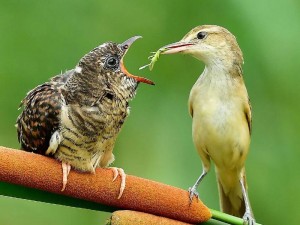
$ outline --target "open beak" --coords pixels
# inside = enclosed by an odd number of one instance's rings
[[[125,75],[134,79],[138,82],[146,83],[147,84],[154,85],[154,82],[146,78],[141,77],[133,75],[130,73],[129,73],[124,64],[123,59],[125,55],[130,47],[137,39],[142,38],[141,36],[135,36],[131,38],[130,38],[121,44],[121,47],[125,52],[121,60],[120,64],[120,68],[121,70]]]
[[[185,51],[190,49],[190,47],[194,45],[194,43],[183,41],[178,41],[180,42],[176,42],[165,46],[160,49],[163,49],[161,53],[162,54],[171,54],[185,52]]]

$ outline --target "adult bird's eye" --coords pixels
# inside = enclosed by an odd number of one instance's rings
[[[108,57],[105,63],[105,65],[107,68],[111,68],[113,69],[117,67],[118,65],[118,58],[115,56],[111,56],[109,57]]]
[[[202,31],[198,33],[197,36],[198,39],[204,39],[206,37],[207,33],[207,32]]]

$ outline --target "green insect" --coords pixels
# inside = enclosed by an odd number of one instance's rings
[[[159,50],[155,52],[150,52],[153,54],[147,58],[152,61],[148,64],[139,68],[139,70],[141,70],[147,67],[149,67],[150,72],[153,69],[154,65],[158,60],[161,53],[167,50],[166,48],[160,48]]]

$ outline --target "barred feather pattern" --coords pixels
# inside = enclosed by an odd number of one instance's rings
[[[22,149],[36,152],[40,154],[50,154],[60,161],[68,163],[75,169],[82,171],[86,171],[93,172],[97,166],[106,167],[114,160],[113,149],[116,138],[125,120],[129,113],[129,101],[134,98],[138,84],[136,80],[125,75],[119,67],[112,69],[104,67],[106,58],[112,55],[121,59],[124,54],[119,45],[109,42],[94,49],[82,58],[75,69],[54,77],[48,82],[41,85],[30,91],[22,102],[23,110],[17,120],[17,126],[18,136]],[[59,138],[57,149],[49,149],[51,137],[56,137],[56,134]]]

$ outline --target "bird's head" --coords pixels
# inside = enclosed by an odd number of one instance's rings
[[[120,99],[130,100],[135,96],[135,92],[137,87],[140,82],[153,85],[154,84],[151,80],[141,77],[133,75],[126,69],[123,59],[130,47],[137,39],[141,38],[141,36],[135,36],[120,44],[112,42],[106,42],[95,48],[81,58],[74,70],[74,73],[70,79],[66,82],[66,87],[69,91],[69,95],[78,96],[74,99],[78,99],[82,92],[84,97],[84,98],[100,96],[106,90],[115,94]]]
[[[207,65],[223,63],[229,63],[236,62],[242,65],[243,61],[242,53],[240,49],[234,36],[226,29],[222,27],[214,25],[204,25],[196,27],[186,34],[183,39],[177,42],[164,46],[163,49],[165,49],[161,54],[171,54],[178,53],[189,54],[202,61]]]
[[[154,84],[151,80],[141,77],[136,76],[129,73],[124,64],[123,58],[131,46],[137,39],[141,38],[141,36],[135,36],[130,38],[121,44],[111,42],[107,42],[97,47],[84,56],[80,61],[78,65],[75,70],[79,72],[84,72],[85,69],[89,71],[98,73],[100,75],[115,76],[116,79],[129,78],[129,80],[133,80],[137,83],[141,82],[153,85]]]

